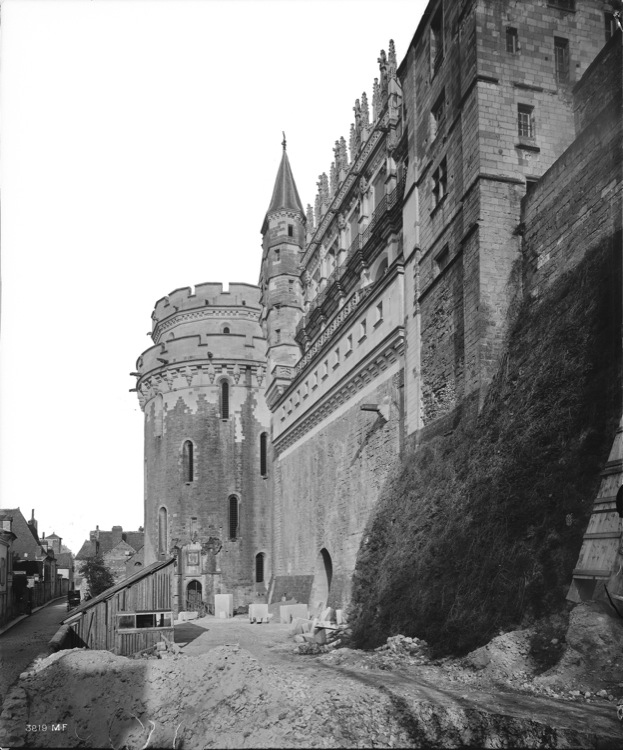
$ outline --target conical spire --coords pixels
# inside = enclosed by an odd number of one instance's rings
[[[282,158],[277,175],[272,196],[264,223],[266,225],[268,215],[275,211],[284,210],[299,211],[305,218],[305,211],[302,205],[294,179],[287,154],[285,134],[282,144],[283,150]]]

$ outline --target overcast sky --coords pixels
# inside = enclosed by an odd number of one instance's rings
[[[116,523],[131,531],[143,524],[143,417],[133,388],[136,359],[150,344],[151,311],[156,300],[177,288],[209,281],[258,283],[261,254],[261,228],[281,156],[282,129],[286,132],[289,156],[302,202],[314,204],[318,174],[329,171],[335,139],[348,136],[355,101],[365,89],[370,100],[379,52],[393,37],[400,63],[427,2],[423,0],[278,0],[68,0],[3,0],[1,7],[0,67],[2,228],[2,296],[0,464],[1,507],[19,507],[28,519],[33,507],[41,532],[59,534],[75,553],[94,526],[109,530]]]

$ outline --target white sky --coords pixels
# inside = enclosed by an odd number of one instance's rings
[[[261,254],[261,228],[281,156],[282,129],[286,131],[289,157],[302,202],[314,204],[318,174],[329,171],[335,139],[348,136],[355,101],[365,89],[370,101],[379,52],[393,37],[400,63],[426,5],[425,0],[193,0],[3,0],[1,7],[0,89],[1,125],[0,158],[2,201],[2,336],[1,341],[0,506],[19,507],[28,519],[33,507],[41,532],[59,534],[75,553],[94,526],[134,530],[143,524],[143,417],[133,388],[136,358],[150,345],[151,311],[156,300],[177,288],[210,281],[258,283]]]

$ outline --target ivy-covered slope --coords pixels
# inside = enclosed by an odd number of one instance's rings
[[[584,533],[621,412],[621,278],[620,237],[591,251],[579,265],[561,277],[538,302],[524,302],[509,333],[507,350],[477,421],[464,419],[450,436],[436,438],[404,457],[400,468],[388,483],[360,547],[356,567],[350,616],[356,644],[364,648],[377,646],[390,635],[399,633],[426,638],[437,654],[460,654],[484,644],[500,630],[513,627],[530,617],[548,614],[563,606]]]

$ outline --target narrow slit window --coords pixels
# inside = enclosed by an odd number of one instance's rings
[[[436,208],[447,194],[447,168],[446,159],[444,158],[439,165],[433,174],[432,181],[432,188],[433,208]]]
[[[265,557],[263,553],[258,553],[255,558],[255,579],[258,584],[264,582],[264,557]]]
[[[268,436],[266,432],[262,432],[260,436],[260,473],[262,477],[267,477],[267,452]]]
[[[221,383],[221,419],[228,419],[230,410],[229,397],[229,384],[226,380]]]
[[[229,536],[230,540],[235,540],[238,538],[239,530],[239,505],[238,498],[233,495],[229,497]]]
[[[194,449],[192,441],[188,440],[183,443],[183,466],[184,482],[193,482],[194,478]]]
[[[166,554],[168,547],[168,510],[162,506],[159,511],[159,542],[158,546],[160,555]]]
[[[448,264],[449,260],[449,247],[445,246],[434,258],[434,268],[435,276],[442,272]]]

